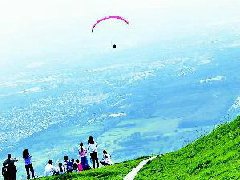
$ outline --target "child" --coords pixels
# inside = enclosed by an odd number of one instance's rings
[[[77,166],[78,172],[84,171],[83,170],[82,165],[78,159],[76,160]]]

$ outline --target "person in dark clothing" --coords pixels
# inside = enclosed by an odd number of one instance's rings
[[[97,164],[97,168],[99,167],[99,163],[97,153],[97,144],[94,140],[92,136],[89,136],[88,145],[88,151],[90,152],[90,156],[92,160],[93,164],[93,168],[95,168],[95,164]]]
[[[87,170],[91,168],[90,167],[88,163],[87,155],[87,151],[83,145],[82,141],[80,144],[79,153],[79,154],[81,158],[81,163],[83,170]]]
[[[8,154],[8,158],[3,162],[2,173],[3,177],[4,175],[4,180],[16,180],[16,171],[17,173],[16,166],[14,165],[14,161],[15,162],[19,161],[15,158],[13,158],[15,159],[11,158],[11,154]]]
[[[76,172],[78,171],[78,165],[76,161],[75,163],[73,158],[72,160],[73,164],[73,171]]]
[[[64,161],[63,165],[64,169],[64,172],[67,172],[67,168],[68,158],[69,160],[68,156],[64,156]]]
[[[67,163],[67,173],[71,173],[73,170],[73,165],[74,159],[73,162],[69,160]]]
[[[8,177],[9,179],[7,180],[16,180],[16,173],[17,171],[16,166],[15,166],[13,161],[11,161],[8,168],[8,174],[9,172]]]
[[[23,158],[25,163],[25,167],[27,174],[27,179],[30,179],[30,174],[29,172],[30,170],[32,174],[32,178],[36,177],[34,175],[34,170],[32,164],[31,158],[32,156],[31,157],[28,151],[28,149],[24,149],[23,154]]]
[[[8,154],[8,158],[3,162],[3,166],[6,166],[10,164],[10,162],[14,162],[12,163],[19,161],[15,158],[11,158],[11,154]]]

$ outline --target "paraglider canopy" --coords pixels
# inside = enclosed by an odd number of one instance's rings
[[[92,27],[92,32],[93,32],[97,24],[98,24],[103,21],[110,19],[115,19],[120,20],[126,23],[127,24],[129,24],[129,21],[124,18],[120,16],[109,16],[105,17],[101,19],[97,20],[97,21]]]

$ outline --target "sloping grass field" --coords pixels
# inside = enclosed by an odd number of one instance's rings
[[[209,134],[202,137],[183,148],[175,152],[172,152],[159,156],[151,162],[145,165],[140,171],[135,179],[138,180],[189,180],[206,180],[211,179],[222,180],[220,179],[229,180],[240,179],[240,115],[234,121],[220,125]],[[118,180],[122,179],[135,167],[144,159],[148,157],[143,157],[138,159],[124,162],[110,166],[104,167],[98,169],[86,171],[79,173],[65,174],[61,176],[45,177],[39,179],[41,180],[62,180],[73,179],[80,180]]]
[[[200,138],[194,142],[179,150],[175,152],[170,153],[160,156],[148,164],[138,173],[137,180],[153,179],[170,180],[181,179],[185,180],[189,179],[193,180],[202,179],[215,179],[219,180],[222,179],[227,180],[240,179],[240,116],[233,121],[229,123],[224,124],[215,129],[209,134]]]

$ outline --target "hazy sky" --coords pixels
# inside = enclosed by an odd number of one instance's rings
[[[36,63],[40,64],[44,61],[48,61],[60,59],[68,60],[74,57],[83,60],[86,54],[99,54],[111,52],[111,44],[116,42],[122,45],[116,50],[124,52],[124,49],[135,48],[141,45],[159,41],[167,38],[172,39],[178,35],[186,35],[191,32],[206,28],[213,24],[224,24],[230,22],[237,22],[240,18],[240,0],[131,0],[127,1],[113,0],[28,0],[0,0],[0,68],[5,69],[20,64]],[[91,27],[97,19],[108,15],[120,15],[128,19],[131,23],[128,27],[118,22],[104,23],[98,27],[96,33],[91,34]]]

